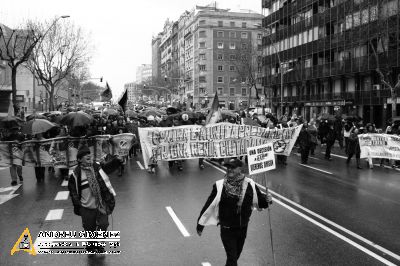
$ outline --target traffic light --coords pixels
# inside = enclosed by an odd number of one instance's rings
[[[103,81],[103,77],[101,77],[100,80],[101,83]]]
[[[164,79],[166,82],[168,79],[168,78],[165,74]]]
[[[146,89],[146,84],[145,85],[144,83],[143,88]]]

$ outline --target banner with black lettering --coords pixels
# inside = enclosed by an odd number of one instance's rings
[[[400,160],[400,136],[396,135],[382,134],[362,134],[358,136],[360,145],[361,152],[360,157],[363,158],[371,157],[372,158],[382,158]]]
[[[241,156],[247,154],[247,148],[261,145],[272,141],[275,154],[289,156],[301,129],[302,125],[290,128],[276,129],[272,129],[249,125],[240,125],[228,123],[218,123],[204,126],[193,125],[173,127],[165,127],[139,128],[139,133],[145,167],[147,168],[150,159],[157,161],[162,160],[171,160],[201,158],[220,158]]]
[[[103,161],[108,154],[126,155],[133,144],[134,135],[130,133],[115,135],[102,135],[85,138],[64,137],[41,140],[32,140],[23,142],[9,141],[0,142],[0,169],[10,167],[12,164],[30,167],[41,166],[51,166],[57,168],[68,168],[78,164],[76,157],[79,147],[83,145],[87,145],[91,151],[93,157],[93,161],[98,162]]]

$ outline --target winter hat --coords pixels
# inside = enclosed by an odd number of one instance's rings
[[[183,121],[187,121],[189,118],[188,114],[182,114],[182,119]]]
[[[78,160],[82,158],[84,156],[91,153],[89,148],[85,145],[81,146],[78,150],[77,157]]]

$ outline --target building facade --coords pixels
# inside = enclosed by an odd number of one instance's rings
[[[265,16],[263,20],[263,71],[264,75],[263,82],[273,111],[279,116],[283,113],[302,115],[308,120],[324,113],[333,114],[338,113],[361,116],[365,122],[373,122],[380,128],[391,115],[392,104],[390,89],[384,86],[376,70],[378,66],[384,73],[390,70],[394,83],[400,70],[399,19],[399,2],[395,0],[333,0],[329,1],[307,0],[263,0],[262,5]]]
[[[137,67],[136,74],[136,81],[137,83],[141,83],[146,81],[150,79],[151,79],[152,75],[152,65],[150,64],[142,64],[141,66]]]
[[[261,31],[257,25],[261,23],[262,15],[254,13],[235,12],[210,6],[203,7],[197,6],[191,11],[185,11],[175,23],[170,22],[165,24],[160,45],[161,55],[161,72],[170,86],[174,103],[186,103],[193,107],[201,108],[211,104],[215,92],[218,92],[221,106],[231,109],[237,109],[256,104],[255,100],[249,104],[249,96],[250,88],[248,84],[248,77],[243,77],[237,67],[240,62],[239,55],[243,50],[254,50],[253,56],[261,55]],[[262,91],[261,83],[258,88]]]

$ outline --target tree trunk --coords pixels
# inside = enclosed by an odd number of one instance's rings
[[[48,104],[49,104],[49,111],[54,111],[54,88],[55,90],[53,83],[50,87],[50,92]]]
[[[397,101],[396,103],[397,98],[395,94],[394,96],[393,93],[391,99],[392,97],[392,120],[397,114]]]
[[[12,91],[12,101],[14,110],[14,114],[17,115],[19,107],[18,108],[16,96],[17,90],[16,81],[17,67],[12,67],[11,69],[11,73]]]

